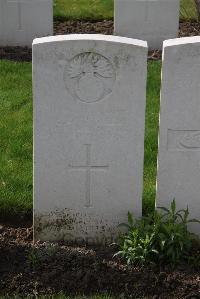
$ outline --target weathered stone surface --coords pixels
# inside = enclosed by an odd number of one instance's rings
[[[177,37],[178,33],[179,21],[179,0],[115,0],[115,34],[139,39],[146,40],[150,49],[162,49],[162,44],[164,40]]]
[[[144,124],[145,120],[145,103],[147,47],[146,42],[119,37],[96,35],[70,35],[36,39],[33,44],[34,119],[34,217],[35,239],[50,240],[62,240],[83,241],[93,243],[112,242],[118,232],[117,224],[127,221],[127,212],[132,211],[136,217],[141,215],[142,200]]]
[[[161,102],[160,123],[159,155],[158,162],[158,183],[157,206],[168,206],[171,201],[175,199],[179,208],[182,209],[188,206],[191,213],[190,217],[200,219],[200,37],[192,37],[165,41],[164,45]],[[200,224],[195,224],[190,226],[193,231],[200,234]]]
[[[41,37],[53,34],[53,5],[52,0],[0,0],[0,46],[29,46],[31,47],[33,39],[37,37]]]

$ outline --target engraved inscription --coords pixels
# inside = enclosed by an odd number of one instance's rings
[[[18,30],[22,30],[22,19],[21,8],[22,0],[7,0],[7,2],[16,3],[17,5],[18,20]]]
[[[168,149],[174,151],[200,151],[200,130],[168,130]]]
[[[69,164],[69,166],[71,169],[80,170],[85,170],[86,174],[85,183],[85,207],[87,207],[87,208],[92,206],[91,199],[91,171],[104,170],[108,169],[109,165],[93,165],[91,162],[91,144],[85,144],[86,148],[86,164],[84,165],[79,165]]]
[[[113,85],[115,81],[115,72],[114,68],[112,64],[108,59],[101,55],[96,53],[88,52],[84,52],[86,53],[81,53],[72,58],[68,64],[65,68],[64,75],[65,86],[72,96],[77,98],[81,101],[86,103],[90,103],[97,102],[103,99],[107,95],[112,92]]]

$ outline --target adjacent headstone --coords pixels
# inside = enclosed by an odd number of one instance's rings
[[[173,199],[175,199],[179,209],[184,209],[188,206],[191,213],[190,217],[200,219],[200,37],[192,37],[165,41],[164,45],[161,102],[160,123],[160,132],[159,147],[157,192],[158,201],[157,206],[168,206]],[[195,224],[191,226],[193,231],[200,234],[200,224]]]
[[[33,42],[33,72],[34,94],[34,238],[44,240],[71,240],[75,242],[102,243],[111,243],[118,234],[118,224],[127,221],[127,211],[133,212],[135,217],[140,216],[142,207],[143,153],[145,113],[146,73],[147,49],[146,42],[119,37],[96,35],[69,35],[37,39]]]
[[[53,5],[52,0],[0,0],[0,46],[31,46],[34,38],[41,37],[53,34]]]
[[[163,41],[170,38],[174,38],[178,36],[179,20],[179,0],[115,0],[115,34],[139,39],[146,40],[150,49],[161,49]]]

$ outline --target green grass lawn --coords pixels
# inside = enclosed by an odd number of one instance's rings
[[[143,204],[143,209],[145,213],[150,209],[151,210],[155,207],[154,203],[156,192],[156,178],[157,166],[158,136],[159,116],[160,84],[161,62],[149,62],[148,65],[147,90],[146,115],[146,121],[145,144],[145,148],[144,171],[144,181]]]
[[[109,19],[113,18],[114,10],[114,0],[54,0],[54,15],[56,19],[75,19],[96,20]],[[194,4],[194,0],[181,0],[180,15],[180,19],[195,19],[197,18]]]
[[[181,0],[180,11],[180,18],[184,20],[192,19],[197,20],[197,15],[195,7],[194,0]]]
[[[0,63],[0,116],[0,152],[0,219],[4,218],[7,219],[15,216],[20,218],[24,215],[31,217],[32,207],[32,110],[31,63],[20,63],[3,60]],[[150,62],[148,68],[147,106],[146,119],[145,157],[144,184],[144,202],[143,206],[145,211],[151,209],[154,205],[156,174],[157,139],[158,125],[159,100],[160,84],[160,62]]]
[[[73,19],[96,20],[109,19],[113,18],[114,2],[114,0],[54,0],[54,15],[56,19]]]
[[[5,217],[9,215],[19,217],[24,214],[31,212],[32,208],[32,108],[31,79],[32,81],[31,67],[31,63],[19,63],[4,61],[0,61],[0,116],[1,114],[0,121],[0,218]]]

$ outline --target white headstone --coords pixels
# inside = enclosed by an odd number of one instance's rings
[[[115,34],[139,39],[146,40],[150,49],[161,49],[163,41],[170,38],[174,38],[178,36],[179,18],[179,0],[115,0]]]
[[[146,75],[147,47],[146,42],[120,37],[97,35],[70,35],[36,39],[33,44],[34,119],[34,199],[35,239],[50,240],[69,240],[96,243],[110,242],[116,237],[119,223],[127,221],[127,211],[133,212],[136,217],[141,215],[142,202],[143,162],[143,154],[145,111]]]
[[[31,46],[34,38],[41,37],[53,34],[53,5],[52,0],[0,0],[0,46]]]
[[[196,218],[200,219],[200,37],[192,37],[165,41],[164,45],[161,102],[160,123],[160,131],[159,148],[157,194],[158,199],[157,206],[168,206],[173,199],[175,199],[179,209],[184,209],[188,206],[191,213],[190,218]],[[196,224],[192,226],[193,231],[200,234],[200,225]]]

